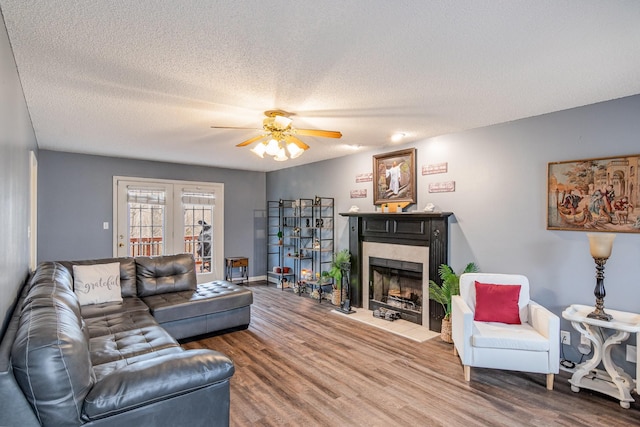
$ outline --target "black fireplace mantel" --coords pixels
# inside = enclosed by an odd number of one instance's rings
[[[373,242],[420,246],[427,246],[429,250],[428,270],[429,278],[439,284],[441,281],[438,274],[439,265],[448,263],[448,218],[453,214],[449,212],[404,212],[400,213],[378,212],[348,212],[339,214],[349,219],[349,250],[351,254],[351,270],[350,275],[351,293],[350,298],[353,306],[362,307],[362,264],[361,255],[363,242]],[[441,306],[433,301],[429,301],[429,329],[439,332],[444,311]]]

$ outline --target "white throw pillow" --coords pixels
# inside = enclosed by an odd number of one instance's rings
[[[120,263],[86,265],[73,265],[74,285],[74,291],[78,297],[80,305],[84,305],[99,304],[109,302],[122,302],[120,279]]]

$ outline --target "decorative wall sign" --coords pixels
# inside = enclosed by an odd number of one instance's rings
[[[432,164],[422,166],[422,175],[438,174],[445,173],[448,171],[448,165],[447,161],[442,163]]]
[[[373,176],[374,204],[377,205],[386,203],[401,202],[416,203],[416,165],[415,161],[416,149],[412,148],[373,156]]]
[[[365,182],[369,182],[373,181],[373,173],[360,173],[362,174],[357,174],[356,177],[355,182],[358,183]]]
[[[432,193],[455,192],[455,181],[447,181],[445,182],[430,183],[428,186],[428,193]]]
[[[548,163],[548,190],[547,229],[589,231],[624,232],[640,233],[640,155],[623,156]]]
[[[351,199],[358,198],[366,198],[367,196],[367,190],[365,189],[356,189],[350,191],[350,197]]]

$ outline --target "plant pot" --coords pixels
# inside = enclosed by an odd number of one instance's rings
[[[339,306],[341,301],[340,290],[336,289],[333,289],[331,297],[331,301],[332,305],[337,306]]]
[[[441,339],[445,342],[449,343],[453,343],[452,337],[451,320],[449,319],[444,319],[442,320],[441,331]]]

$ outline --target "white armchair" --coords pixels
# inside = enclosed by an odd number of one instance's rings
[[[546,386],[549,391],[553,389],[554,374],[559,373],[559,317],[529,299],[529,283],[527,277],[520,275],[476,273],[467,273],[460,276],[460,294],[452,297],[452,336],[454,343],[454,354],[458,354],[464,368],[464,379],[470,381],[471,367],[478,367],[541,373],[546,374]],[[509,324],[497,322],[475,321],[474,316],[476,305],[476,281],[482,284],[505,285],[520,285],[520,292],[517,305],[521,324]]]

